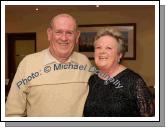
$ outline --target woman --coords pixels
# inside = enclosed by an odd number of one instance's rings
[[[138,74],[127,68],[120,63],[121,57],[122,59],[126,50],[126,45],[123,41],[123,39],[120,32],[112,28],[104,28],[99,31],[96,36],[94,44],[95,48],[95,62],[100,71],[99,74],[95,74],[90,77],[89,82],[89,93],[85,104],[84,111],[84,116],[89,117],[127,117],[150,116],[154,116],[154,109],[153,98],[144,81]],[[106,73],[109,77],[104,76]]]

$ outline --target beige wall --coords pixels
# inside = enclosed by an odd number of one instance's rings
[[[154,64],[155,58],[154,59],[155,51],[154,53],[155,45],[155,31],[154,25],[155,27],[155,21],[154,6],[136,6],[108,6],[97,8],[90,6],[72,6],[74,7],[67,6],[62,8],[57,6],[50,8],[46,9],[46,7],[38,11],[40,12],[30,11],[19,10],[21,11],[17,13],[17,8],[14,12],[10,8],[6,10],[6,33],[19,32],[36,32],[37,36],[37,51],[39,51],[47,47],[48,47],[48,43],[46,33],[47,26],[51,17],[59,13],[67,12],[73,15],[77,19],[79,24],[103,24],[126,23],[136,23],[137,27],[136,38],[136,60],[127,60],[123,61],[123,64],[132,69],[141,75],[149,86],[154,86],[155,62]]]

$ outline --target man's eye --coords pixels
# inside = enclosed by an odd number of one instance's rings
[[[61,35],[62,32],[60,31],[55,31],[53,32],[57,35]]]
[[[56,34],[61,34],[61,32],[59,31],[55,31]]]
[[[69,35],[72,35],[74,33],[70,31],[66,33]]]

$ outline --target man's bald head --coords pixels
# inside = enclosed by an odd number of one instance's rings
[[[67,19],[72,21],[74,23],[76,31],[77,29],[77,23],[76,19],[72,16],[68,14],[62,13],[64,14],[55,15],[57,16],[53,17],[50,23],[50,27],[53,28],[54,24],[54,21],[55,23],[58,19],[63,18],[67,18]]]

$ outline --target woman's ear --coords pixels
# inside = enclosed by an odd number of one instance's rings
[[[120,53],[119,52],[118,63],[120,63],[121,59],[123,55],[124,54]]]
[[[121,52],[119,55],[120,60],[122,58],[123,54]]]

